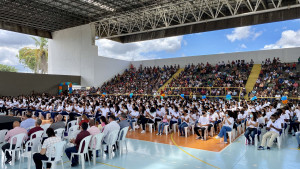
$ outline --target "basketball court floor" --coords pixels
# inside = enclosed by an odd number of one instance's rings
[[[167,135],[157,136],[153,133],[140,134],[139,130],[134,132],[128,132],[128,137],[127,141],[128,149],[127,153],[125,147],[123,153],[117,152],[113,154],[113,158],[109,159],[105,154],[97,158],[96,166],[91,162],[90,166],[87,161],[84,168],[89,169],[170,169],[251,169],[255,168],[268,169],[295,169],[300,167],[300,150],[296,149],[297,145],[295,137],[291,136],[287,136],[281,149],[275,147],[270,150],[258,151],[256,147],[254,146],[245,145],[243,135],[238,137],[233,143],[226,145],[214,138],[211,138],[207,141],[195,140],[196,135],[193,135],[187,138],[183,137],[178,137],[177,133]],[[1,164],[0,168],[7,169],[27,169],[27,160],[21,164],[18,160],[14,166],[7,165],[3,165],[1,153]],[[67,157],[64,154],[64,169],[71,169],[71,164]],[[73,169],[81,169],[81,165],[79,165]],[[36,168],[32,162],[31,169]],[[56,167],[62,169],[61,164]]]

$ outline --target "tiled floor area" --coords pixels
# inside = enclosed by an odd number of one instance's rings
[[[97,164],[95,165],[86,163],[86,169],[112,169],[116,168],[123,169],[197,169],[211,169],[215,168],[228,169],[251,169],[255,168],[264,169],[295,169],[300,167],[300,150],[296,149],[297,145],[295,137],[289,136],[286,139],[283,146],[279,151],[277,147],[269,151],[265,150],[263,151],[259,151],[253,146],[246,146],[244,143],[244,137],[241,136],[220,152],[214,152],[184,147],[178,147],[166,138],[164,138],[167,142],[163,144],[154,142],[132,139],[128,139],[128,152],[121,155],[117,152],[111,160],[105,155],[97,158]],[[0,169],[27,169],[27,163],[26,161],[22,163],[16,162],[15,166],[5,165],[1,164]],[[71,169],[69,160],[64,155],[64,169]],[[73,168],[76,169],[81,169],[81,166]],[[204,144],[204,141],[200,141],[199,144]],[[32,164],[31,169],[36,168]],[[61,165],[56,168],[61,169]],[[176,137],[174,135],[174,141]]]

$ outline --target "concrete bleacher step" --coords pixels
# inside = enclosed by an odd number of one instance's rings
[[[248,93],[252,91],[255,85],[260,73],[261,69],[261,64],[254,64],[252,68],[251,72],[248,78],[245,88],[247,93],[245,97],[246,100],[250,99],[248,97]]]
[[[181,72],[184,71],[184,68],[179,68],[176,73],[174,73],[172,77],[162,86],[158,89],[158,91],[159,95],[161,91],[165,91],[163,90],[168,86],[169,82],[170,84],[172,80],[180,75]]]

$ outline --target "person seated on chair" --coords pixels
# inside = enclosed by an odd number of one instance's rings
[[[268,142],[267,148],[269,151],[273,144],[273,142],[280,134],[281,129],[282,129],[281,123],[278,118],[276,121],[277,116],[274,114],[273,114],[270,119],[267,125],[267,130],[269,130],[268,132],[263,135],[261,146],[259,146],[258,150],[264,150],[264,145],[265,147],[268,138],[270,138]]]
[[[93,136],[99,134],[100,132],[99,128],[95,126],[95,121],[92,119],[90,119],[89,124],[90,128],[86,130]],[[96,142],[92,143],[92,140],[89,145],[89,147],[95,148],[96,144]],[[92,153],[90,152],[89,156],[90,154],[90,158]],[[97,153],[98,155],[98,150]]]
[[[35,121],[32,117],[32,113],[31,112],[27,112],[26,115],[25,120],[21,122],[20,127],[25,129],[28,130],[30,130],[28,129],[35,126]]]
[[[55,118],[55,122],[51,124],[49,128],[52,128],[54,130],[62,128],[65,128],[65,123],[62,121],[63,117],[61,114],[58,114]]]
[[[227,136],[226,134],[227,130],[228,132],[232,131],[234,123],[234,118],[231,116],[233,115],[231,111],[229,110],[228,109],[225,113],[225,116],[223,122],[222,121],[223,127],[222,126],[221,130],[216,138],[219,139],[223,137],[224,137],[224,143],[227,144]]]
[[[178,124],[179,133],[180,131],[180,136],[185,136],[185,133],[184,128],[187,127],[188,127],[188,125],[190,117],[188,113],[188,110],[187,109],[183,111],[182,122],[179,126]]]
[[[74,156],[73,159],[70,159],[71,158],[71,154],[73,153],[77,153],[79,149],[80,143],[84,138],[90,135],[91,134],[87,131],[88,125],[88,124],[84,122],[83,124],[82,122],[81,128],[81,132],[77,135],[76,139],[69,140],[71,141],[69,142],[75,144],[75,146],[74,147],[70,147],[65,150],[65,152],[67,156],[72,162],[71,165],[73,167],[78,165],[78,156]],[[84,147],[84,144],[83,145]]]
[[[121,121],[119,122],[120,128],[120,130],[124,128],[129,126],[129,124],[127,120],[127,115],[125,113],[121,113],[120,118]]]
[[[195,139],[200,139],[204,140],[205,136],[205,131],[207,128],[209,133],[210,132],[212,125],[211,123],[210,125],[209,117],[208,112],[207,114],[204,110],[202,113],[202,115],[199,119],[198,122],[195,127],[194,130],[198,137]],[[201,130],[202,132],[202,137],[200,134],[198,130]]]
[[[100,118],[100,124],[98,124],[98,128],[102,133],[105,127],[108,123],[106,119],[106,117],[102,116]]]
[[[20,127],[20,123],[18,121],[14,121],[13,124],[13,129],[9,130],[5,136],[4,140],[7,142],[7,143],[2,146],[2,150],[5,154],[5,150],[9,149],[10,147],[11,138],[19,134],[24,133],[26,134],[23,140],[23,141],[27,140],[27,130],[23,128]],[[9,152],[6,152],[5,157],[6,155],[6,159],[5,164],[8,164],[12,159],[12,158]],[[13,150],[17,141],[15,138],[12,143],[13,144],[12,146]]]
[[[83,114],[81,117],[81,121],[79,122],[79,126],[83,125],[82,124],[82,123],[86,122],[84,123],[89,123],[90,119],[88,118],[86,114]]]
[[[28,133],[28,138],[30,138],[30,136],[34,133],[38,131],[43,131],[43,128],[40,127],[41,123],[42,125],[42,120],[41,119],[37,119],[35,123],[35,127],[29,130]],[[32,137],[35,138],[35,137],[36,136]]]
[[[166,111],[165,115],[164,115],[162,120],[160,124],[159,123],[158,132],[156,135],[162,135],[162,134],[164,130],[165,125],[169,125],[169,121],[171,117],[170,115],[169,117],[169,112],[167,108]]]
[[[255,134],[257,134],[258,123],[257,114],[253,112],[251,112],[249,117],[246,123],[246,128],[247,128],[244,135],[245,135],[246,138],[248,142],[248,144],[251,144],[251,139],[250,141],[249,135],[251,135],[252,141],[252,145],[254,145],[254,142]]]
[[[146,124],[149,123],[153,123],[153,125],[155,120],[156,114],[156,110],[153,106],[152,108],[151,106],[150,111],[151,112],[145,111],[145,115],[146,115],[145,117],[141,119],[142,127],[142,132],[140,133],[145,133]]]
[[[128,120],[131,127],[132,128],[128,131],[132,131],[135,126],[133,126],[133,122],[137,122],[137,120],[139,116],[139,112],[138,107],[135,107],[130,113],[128,116],[130,118]]]
[[[120,126],[116,121],[115,122],[116,118],[114,115],[110,115],[112,116],[109,116],[109,124],[106,125],[103,132],[104,136],[103,134],[104,139],[103,142],[104,144],[108,143],[108,137],[111,132],[116,130],[119,131],[120,131]],[[106,150],[105,152],[107,152]]]
[[[51,152],[50,149],[50,147],[57,143],[61,141],[61,139],[60,137],[56,137],[55,134],[54,130],[52,128],[48,128],[46,132],[46,133],[48,136],[48,137],[44,142],[41,149],[40,153],[35,153],[33,156],[33,160],[36,166],[36,169],[42,169],[42,160],[46,160],[45,161],[49,160],[50,157],[52,157],[51,160],[54,160],[55,154],[55,150],[54,148]],[[47,169],[51,168],[51,163],[47,163]]]

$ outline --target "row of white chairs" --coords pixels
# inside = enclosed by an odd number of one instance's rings
[[[102,145],[104,133],[100,133],[96,135],[86,137],[82,140],[80,144],[80,148],[78,152],[83,152],[81,153],[72,153],[72,157],[76,155],[80,156],[80,160],[82,164],[82,168],[84,169],[84,163],[85,161],[83,157],[88,156],[88,152],[91,151],[93,155],[93,160],[94,166],[96,163],[96,150],[103,154],[103,146],[108,146],[109,158],[111,158],[113,150],[113,145],[118,144],[120,148],[120,153],[122,153],[124,143],[127,151],[127,145],[126,138],[128,127],[124,127],[120,132],[116,130],[110,133],[108,137],[108,143]],[[33,154],[37,152],[40,152],[41,148],[41,142],[43,135],[43,131],[39,131],[32,134],[36,136],[34,139],[32,135],[30,140],[25,143],[25,150],[22,146],[24,140],[23,140],[26,134],[19,134],[15,136],[11,139],[10,145],[12,145],[12,140],[16,139],[17,141],[14,148],[12,146],[3,153],[10,152],[12,155],[12,165],[14,165],[16,159],[16,155],[22,158],[21,162],[24,161],[24,158],[28,158],[28,168],[30,168]],[[50,160],[44,162],[48,162],[52,163],[52,168],[55,168],[56,162],[62,161],[62,157],[63,151],[66,146],[66,142],[62,140],[63,146],[55,144],[50,148],[55,148],[57,154],[56,155],[53,161]],[[3,139],[8,130],[0,130],[0,135]],[[73,132],[72,131],[72,127],[76,128],[76,125],[71,127],[69,131]],[[71,136],[75,138],[79,132]],[[86,143],[84,147],[81,144]],[[0,140],[1,142],[4,143],[4,140]],[[89,147],[90,141],[91,143],[91,147]],[[3,154],[2,157],[6,157]],[[3,162],[5,161],[3,158]]]

